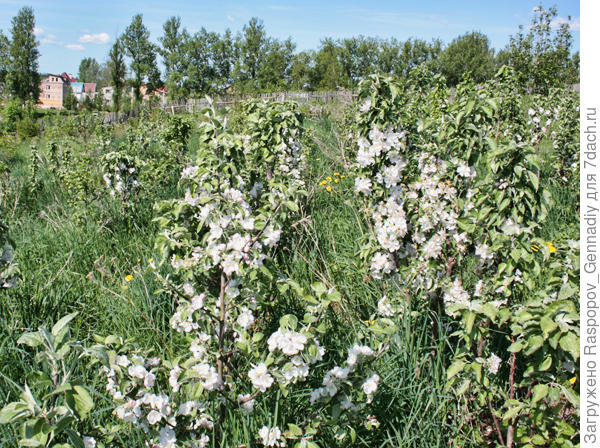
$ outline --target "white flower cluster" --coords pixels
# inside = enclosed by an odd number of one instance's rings
[[[264,447],[265,446],[282,447],[286,446],[285,442],[282,438],[282,434],[280,429],[276,426],[272,428],[266,427],[268,426],[263,426],[259,431],[259,436]]]
[[[178,426],[178,419],[185,418],[189,419],[188,426],[198,431],[202,428],[210,432],[213,426],[212,418],[206,413],[205,405],[197,401],[186,401],[176,405],[172,397],[164,393],[153,393],[156,377],[153,371],[162,363],[159,358],[145,359],[134,354],[130,359],[124,355],[116,355],[111,359],[110,367],[102,367],[107,379],[106,389],[118,405],[115,409],[115,414],[119,419],[137,426],[146,432],[155,427],[159,437],[152,441],[154,447],[161,448],[175,448],[177,442],[173,428]],[[207,434],[202,434],[194,441],[198,447],[206,447],[210,439]],[[172,385],[175,393],[178,389],[178,385],[176,380]]]
[[[466,214],[473,206],[469,199],[467,187],[476,175],[475,169],[462,160],[444,161],[426,152],[421,152],[418,156],[406,152],[404,132],[390,128],[384,132],[374,127],[368,134],[368,138],[362,137],[357,140],[358,150],[356,161],[361,175],[355,179],[355,191],[370,198],[373,205],[372,219],[378,249],[371,258],[370,268],[372,276],[378,279],[395,272],[401,259],[416,257],[422,266],[430,260],[436,260],[441,256],[445,248],[454,245],[460,253],[466,253],[469,235],[458,230],[458,221],[461,212]],[[419,172],[416,182],[406,182],[405,170],[413,156]],[[422,269],[416,279],[437,278],[439,273]],[[461,211],[458,205],[459,189],[466,192],[466,203]]]
[[[375,356],[374,352],[370,347],[357,345],[355,344],[348,352],[344,367],[337,366],[329,370],[325,375],[322,382],[322,386],[312,391],[310,398],[311,404],[323,398],[331,398],[337,395],[340,390],[346,385],[352,385],[352,381],[360,381],[362,375],[358,374],[355,378],[351,378],[352,374],[356,373],[360,365],[367,361]],[[365,379],[361,386],[363,391],[367,396],[367,403],[371,402],[373,394],[376,392],[378,383],[380,379],[377,374],[373,374]],[[340,405],[343,409],[354,410],[358,410],[357,406],[353,404],[349,396],[349,392],[341,395]]]
[[[531,138],[529,143],[534,144],[539,143],[548,132],[549,127],[559,115],[559,108],[547,109],[543,107],[539,106],[538,107],[529,109],[528,112],[529,120],[527,123],[530,127]]]
[[[139,189],[140,185],[137,179],[137,168],[135,158],[131,157],[123,153],[111,152],[103,155],[103,178],[108,189],[112,196],[118,196],[122,198],[134,193]]]

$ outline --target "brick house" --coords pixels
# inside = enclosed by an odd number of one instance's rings
[[[69,78],[62,75],[50,74],[43,78],[40,84],[40,91],[39,106],[42,108],[46,108],[63,109],[63,102],[68,92],[70,85]]]

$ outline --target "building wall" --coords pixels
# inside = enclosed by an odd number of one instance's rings
[[[40,107],[45,108],[50,108],[63,109],[63,102],[68,90],[68,84],[64,82],[60,76],[50,75],[40,83]]]

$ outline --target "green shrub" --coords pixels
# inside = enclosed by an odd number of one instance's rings
[[[17,127],[17,133],[21,139],[25,139],[35,137],[39,135],[40,128],[36,120],[30,117],[27,117],[18,122]]]
[[[7,104],[4,110],[4,116],[5,120],[4,124],[6,132],[16,132],[17,123],[22,119],[23,115],[23,111],[21,107],[18,102],[12,101]]]

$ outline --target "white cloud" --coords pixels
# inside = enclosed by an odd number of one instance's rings
[[[82,43],[105,44],[109,42],[110,38],[108,34],[103,32],[104,33],[92,34],[85,34],[80,37],[79,37],[78,41]]]
[[[570,24],[569,29],[572,31],[579,31],[580,29],[580,22],[578,18],[573,19],[569,20],[569,19],[562,17],[557,17],[557,18],[551,21],[551,26],[553,29],[557,29],[563,24]]]
[[[229,15],[227,15],[227,20],[231,22],[235,22],[233,21],[235,20],[233,16]]]
[[[77,44],[67,44],[63,46],[70,50],[81,51],[85,50],[85,47],[83,45]]]
[[[44,30],[43,29],[38,27],[34,27],[34,33],[36,36],[40,36],[44,34]]]
[[[60,46],[61,42],[58,39],[56,35],[52,34],[48,34],[46,35],[44,34],[40,41],[43,44],[59,44]]]

